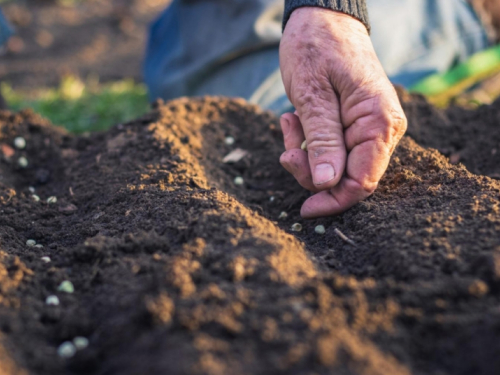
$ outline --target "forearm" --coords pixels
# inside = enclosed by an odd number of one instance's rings
[[[367,9],[365,0],[285,0],[285,8],[283,22],[283,30],[292,12],[296,9],[302,7],[321,7],[344,13],[350,15],[359,20],[364,24],[370,32],[370,28]]]

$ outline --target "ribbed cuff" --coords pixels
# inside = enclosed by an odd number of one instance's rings
[[[365,0],[285,0],[285,8],[283,22],[283,31],[292,12],[296,9],[302,7],[320,7],[337,11],[350,15],[362,22],[366,27],[369,33],[370,31],[368,13]]]

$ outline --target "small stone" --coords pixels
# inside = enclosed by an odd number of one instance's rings
[[[53,306],[58,306],[60,303],[59,298],[57,296],[53,295],[49,296],[48,296],[45,301],[46,305]]]
[[[235,139],[233,137],[229,136],[225,138],[225,144],[229,146],[233,145],[235,143]]]
[[[34,247],[36,245],[36,241],[32,239],[28,239],[26,242],[26,245],[30,247]]]
[[[299,232],[302,231],[302,225],[300,223],[296,223],[292,225],[291,230],[295,232]]]
[[[35,192],[35,188],[31,186],[27,189],[31,192],[30,193],[34,194]]]
[[[275,201],[275,197],[273,196],[272,195],[269,199],[270,202],[274,202]]]
[[[52,196],[48,198],[47,201],[48,204],[53,204],[57,203],[57,197],[53,196]]]
[[[59,212],[60,212],[66,215],[70,215],[76,212],[79,209],[73,204],[68,204],[60,207],[59,208]]]
[[[284,219],[288,217],[288,214],[287,213],[283,211],[284,212],[281,212],[278,218],[279,219]]]
[[[40,197],[37,195],[34,194],[33,193],[32,198],[35,202],[39,202],[40,201]]]
[[[40,258],[42,262],[46,263],[50,263],[51,262],[51,258],[47,256],[44,256]]]
[[[26,140],[22,137],[16,137],[14,140],[14,146],[18,149],[24,149],[26,146]]]
[[[73,357],[76,353],[77,350],[75,346],[72,342],[67,341],[61,344],[58,349],[57,352],[60,357],[65,359]]]
[[[308,150],[307,146],[307,142],[305,139],[301,145],[301,148],[302,150],[307,152]]]
[[[58,288],[58,291],[71,294],[72,293],[74,292],[74,287],[71,281],[66,280],[61,283]]]
[[[244,184],[244,179],[241,177],[236,177],[234,180],[234,184],[237,185],[241,186],[242,185]]]
[[[77,350],[82,350],[88,347],[89,343],[89,341],[88,339],[84,337],[78,336],[73,339],[73,343]]]
[[[18,160],[18,164],[21,168],[25,168],[28,167],[28,163],[29,165],[27,158],[23,156],[21,156]]]
[[[315,228],[315,232],[318,234],[322,235],[326,233],[326,230],[324,226],[322,225],[317,225]]]
[[[42,248],[45,247],[41,244],[36,244],[35,247],[38,248]]]

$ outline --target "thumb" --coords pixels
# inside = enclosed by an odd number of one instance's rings
[[[337,185],[343,174],[345,167],[347,153],[344,141],[344,129],[341,121],[339,101],[333,89],[328,90],[322,90],[321,94],[309,95],[302,95],[294,103],[299,117],[302,124],[307,145],[308,157],[312,175],[313,182],[317,189],[324,190],[331,188]]]

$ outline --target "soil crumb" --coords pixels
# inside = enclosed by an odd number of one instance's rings
[[[243,101],[209,97],[156,103],[151,113],[133,122],[117,125],[109,131],[75,138],[30,112],[0,112],[0,373],[8,375],[27,374],[302,374],[423,375],[498,374],[500,370],[500,201],[500,182],[485,175],[494,176],[496,164],[487,157],[495,138],[494,119],[500,118],[500,103],[471,112],[454,109],[441,113],[416,97],[405,103],[410,122],[410,135],[420,143],[440,150],[422,147],[409,137],[403,138],[375,195],[340,216],[304,222],[299,215],[301,203],[308,196],[278,164],[283,147],[277,118]],[[237,162],[223,163],[223,158],[237,147],[247,152]],[[460,163],[453,165],[443,152],[449,156],[460,151]],[[26,139],[25,148],[15,148],[15,137]],[[69,341],[80,344],[74,353],[68,351]],[[294,222],[303,225],[300,232],[290,231]],[[314,232],[320,223],[326,230],[324,234]],[[488,133],[471,135],[474,127]],[[88,346],[82,345],[81,337],[88,338]]]

